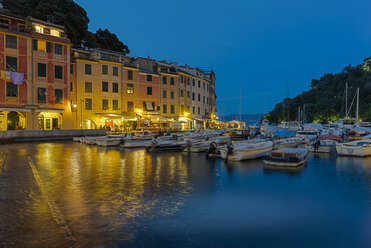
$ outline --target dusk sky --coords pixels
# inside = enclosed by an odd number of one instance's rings
[[[219,115],[239,112],[240,104],[240,92],[242,96],[242,113],[262,113],[264,109],[264,94],[266,98],[266,111],[270,110],[287,96],[293,97],[308,89],[312,78],[319,78],[323,73],[340,71],[350,63],[354,65],[361,63],[364,58],[371,56],[371,36],[370,19],[371,1],[363,0],[259,0],[235,0],[225,1],[215,0],[183,1],[165,0],[153,1],[149,0],[133,1],[112,0],[108,1],[94,0],[77,0],[78,4],[85,8],[90,19],[89,30],[94,31],[99,28],[106,28],[115,33],[133,51],[128,55],[145,57],[176,62],[194,67],[210,67],[216,72],[217,106]]]

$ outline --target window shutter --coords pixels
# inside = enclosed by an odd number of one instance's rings
[[[33,50],[37,50],[36,51],[38,50],[37,40],[34,39],[33,42]]]
[[[49,53],[51,52],[51,44],[52,43],[48,42],[46,44],[46,52]]]

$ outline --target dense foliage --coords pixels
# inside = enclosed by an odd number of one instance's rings
[[[81,45],[96,48],[101,48],[125,53],[126,54],[130,52],[127,46],[120,41],[115,34],[106,29],[104,30],[99,29],[94,33],[88,31],[88,25],[90,21],[84,8],[81,7],[72,0],[4,0],[3,4],[5,9],[9,9],[11,13],[17,14],[25,17],[30,16],[34,18],[46,21],[48,20],[60,25],[65,26],[67,30],[67,34],[72,43],[76,45]]]
[[[282,102],[277,104],[273,110],[265,116],[271,123],[280,123],[289,120],[296,120],[298,115],[298,108],[305,104],[306,112],[306,122],[317,122],[326,123],[336,121],[340,118],[344,118],[345,114],[345,86],[348,82],[348,107],[350,106],[358,86],[360,88],[359,109],[359,114],[361,119],[371,121],[371,72],[365,69],[365,64],[354,67],[348,66],[344,68],[342,72],[334,74],[331,73],[325,74],[318,80],[312,78],[311,87],[312,89],[293,98],[286,98]],[[352,108],[350,112],[350,116],[355,117],[356,105],[355,99]]]

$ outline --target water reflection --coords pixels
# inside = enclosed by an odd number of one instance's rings
[[[292,167],[283,167],[267,165],[264,165],[263,169],[264,173],[270,174],[273,173],[280,173],[290,175],[294,175],[301,174],[306,167],[308,163],[304,163],[304,164],[298,166]]]
[[[0,231],[5,230],[3,223],[13,222],[13,231],[1,235],[11,242],[27,231],[30,238],[33,234],[30,230],[41,230],[40,223],[44,225],[42,238],[37,237],[30,244],[35,247],[50,246],[62,246],[63,236],[50,215],[49,206],[42,198],[34,177],[25,157],[30,156],[43,182],[42,186],[47,193],[51,203],[57,207],[65,221],[81,247],[118,247],[122,246],[143,247],[159,247],[163,246],[182,247],[225,247],[229,246],[244,247],[254,244],[267,247],[278,246],[287,247],[282,240],[291,240],[291,247],[299,247],[305,239],[310,247],[336,247],[363,242],[358,234],[366,231],[362,226],[371,196],[371,184],[370,180],[371,158],[359,158],[337,157],[333,154],[310,154],[306,165],[296,168],[266,168],[261,159],[238,162],[223,161],[217,158],[205,158],[205,154],[171,153],[149,153],[142,149],[125,150],[117,148],[104,148],[69,142],[60,143],[22,144],[8,146],[8,163],[5,167],[5,175],[9,175],[9,169],[16,169],[14,175],[23,174],[22,181],[0,181],[1,196],[12,198],[16,194],[8,194],[10,190],[22,186],[24,195],[16,195],[27,200],[5,201],[0,199],[0,210],[11,209],[12,215],[0,217]],[[292,239],[292,229],[296,236],[301,238]],[[24,247],[21,240],[16,246]],[[344,237],[341,243],[338,235]]]

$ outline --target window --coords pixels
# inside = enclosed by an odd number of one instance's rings
[[[199,89],[201,86],[200,85],[200,81],[198,79],[198,85]]]
[[[70,82],[70,92],[73,92],[73,84],[74,83]]]
[[[102,110],[108,110],[108,99],[103,99],[102,102]]]
[[[147,87],[147,95],[152,95],[152,87]]]
[[[205,109],[205,113],[204,111],[206,117],[207,113],[208,115],[206,107]]]
[[[62,55],[63,51],[62,53],[62,48],[63,48],[61,44],[54,44],[54,53],[58,55]]]
[[[198,107],[198,114],[200,114],[200,107]]]
[[[133,71],[129,70],[128,71],[128,75],[127,76],[128,80],[133,80]],[[146,77],[148,78],[148,76]],[[148,81],[148,79],[146,80]]]
[[[46,88],[37,88],[38,103],[46,103]]]
[[[6,47],[8,48],[17,49],[17,37],[12,35],[6,35]]]
[[[205,89],[205,83],[203,83],[203,89]]]
[[[180,105],[180,110],[182,116],[184,113],[184,105]]]
[[[40,26],[36,25],[35,27],[35,31],[39,33],[44,33],[44,28]]]
[[[192,109],[192,113],[195,114],[195,107],[193,105]]]
[[[173,79],[175,78],[170,78],[170,85],[174,85],[175,80]]]
[[[173,99],[174,99],[174,91],[171,91],[170,94],[170,98]]]
[[[0,27],[3,28],[8,29],[9,27],[9,20],[3,19],[1,17],[0,22]]]
[[[187,110],[189,113],[190,109],[190,105],[187,106]]]
[[[133,94],[134,92],[134,85],[132,84],[127,84],[127,94]]]
[[[167,98],[167,94],[166,90],[164,90],[162,96],[163,98]]]
[[[114,93],[118,93],[119,91],[118,87],[119,89],[119,87],[118,83],[112,83],[112,92]]]
[[[55,89],[54,91],[55,99],[55,103],[63,103],[63,90],[61,89]]]
[[[18,86],[13,84],[12,82],[7,82],[6,85],[6,96],[9,97],[17,97],[18,95]]]
[[[184,97],[184,92],[182,88],[180,91],[180,97]]]
[[[190,85],[190,78],[187,78],[187,85]]]
[[[201,101],[201,97],[199,93],[198,95],[198,101],[200,102]]]
[[[92,99],[86,98],[85,101],[85,110],[92,110]]]
[[[209,91],[209,85],[207,85],[207,91]]]
[[[203,96],[203,103],[205,103],[205,96]]]
[[[148,82],[152,82],[152,75],[147,75],[147,80]]]
[[[63,67],[61,66],[57,66],[56,64],[55,69],[55,78],[58,79],[63,79]]]
[[[190,91],[187,91],[187,98],[190,98]]]
[[[73,64],[71,64],[70,67],[70,74],[73,74]]]
[[[109,91],[108,86],[108,82],[102,82],[102,92],[108,92]]]
[[[112,109],[114,110],[118,110],[118,100],[112,100]]]
[[[163,84],[167,84],[167,77],[163,77]]]
[[[195,93],[192,93],[192,100],[195,101]]]
[[[60,37],[61,36],[61,32],[56,30],[51,29],[50,31],[50,35],[57,37]]]
[[[195,79],[193,79],[193,86],[195,86]]]
[[[17,63],[17,57],[6,56],[6,71],[12,71],[16,72],[18,70]]]
[[[173,114],[174,114],[175,110],[175,109],[174,105],[170,105],[170,113]]]
[[[108,66],[106,65],[102,65],[102,74],[104,75],[108,75]]]
[[[38,63],[38,77],[46,77],[46,64],[42,63]]]
[[[92,82],[85,82],[85,93],[92,93]]]
[[[36,50],[40,52],[46,52],[46,42],[44,41],[37,40]]]
[[[132,102],[127,102],[127,111],[129,112],[133,112],[134,110],[134,103]]]
[[[92,75],[92,66],[89,64],[85,64],[85,75]]]
[[[163,104],[163,113],[167,113],[167,105],[165,104]]]
[[[207,104],[209,104],[209,98],[207,96]]]
[[[183,75],[181,75],[181,83],[185,82],[184,81]]]
[[[118,67],[113,67],[113,76],[118,76]]]

